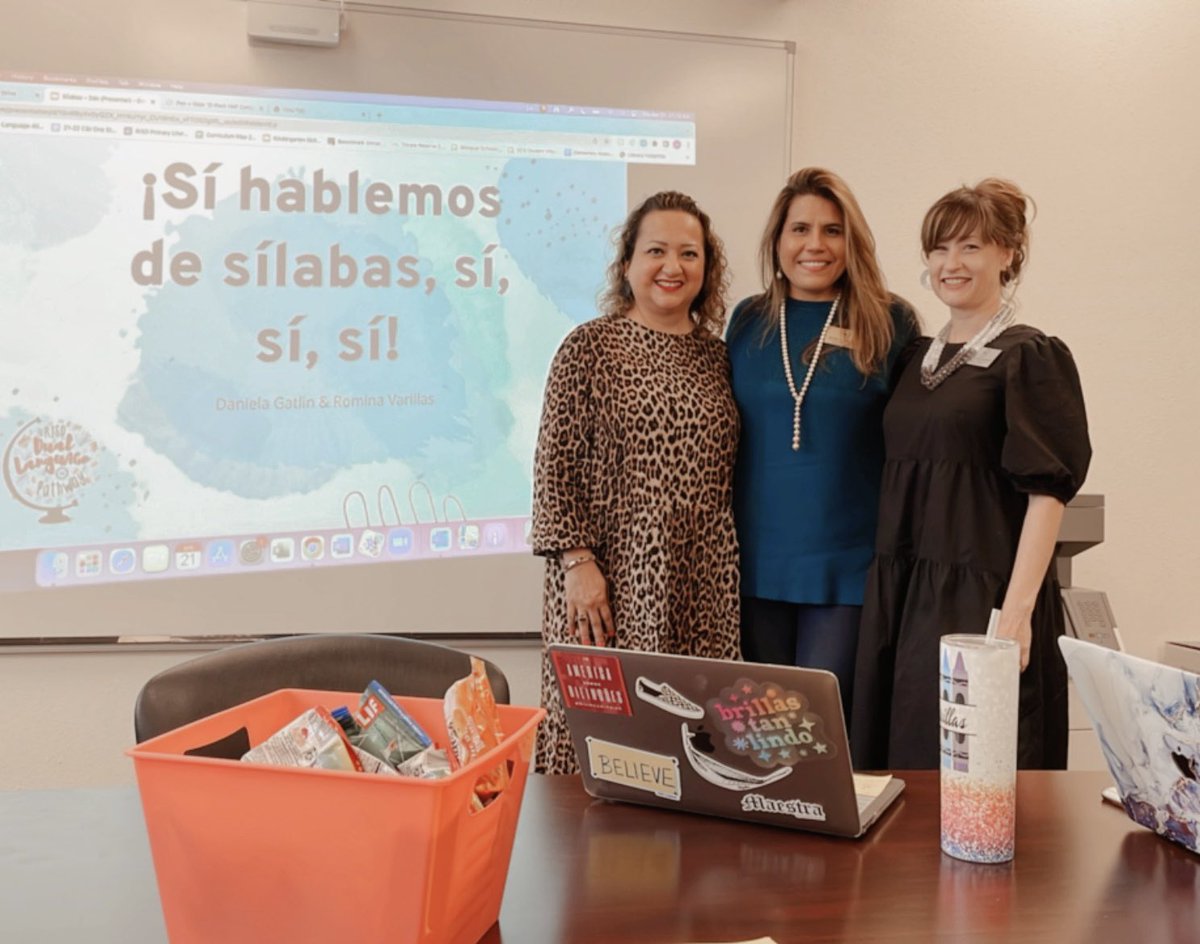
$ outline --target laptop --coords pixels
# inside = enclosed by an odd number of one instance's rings
[[[1076,690],[1090,718],[1116,786],[1122,806],[1133,820],[1195,853],[1200,853],[1200,676],[1063,635],[1058,641]]]
[[[586,791],[595,797],[848,837],[861,837],[904,789],[904,781],[891,777],[853,774],[836,676],[822,670],[553,643],[549,648]]]

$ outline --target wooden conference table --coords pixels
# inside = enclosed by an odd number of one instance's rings
[[[734,941],[770,935],[783,944],[820,941],[1125,942],[1200,942],[1200,858],[1143,830],[1098,797],[1108,775],[1076,772],[1022,772],[1018,779],[1017,856],[1012,864],[997,866],[971,865],[943,856],[938,847],[938,781],[936,771],[903,774],[909,785],[904,795],[863,840],[854,841],[589,800],[575,777],[529,777],[500,922],[482,939],[489,944],[667,944],[671,942]],[[0,793],[0,940],[23,944],[160,944],[166,940],[137,792],[123,788]]]

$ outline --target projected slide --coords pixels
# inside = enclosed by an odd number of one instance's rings
[[[46,586],[527,550],[531,463],[545,372],[556,346],[570,327],[593,316],[614,226],[625,215],[628,164],[694,161],[695,126],[689,115],[532,103],[502,103],[0,73],[0,557],[19,555],[29,583]]]

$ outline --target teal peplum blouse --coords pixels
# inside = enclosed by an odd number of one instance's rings
[[[895,336],[884,368],[864,380],[845,348],[833,347],[822,357],[803,403],[801,448],[792,451],[793,402],[783,370],[778,330],[763,338],[761,320],[750,298],[735,308],[727,337],[734,395],[741,417],[741,435],[734,480],[734,508],[740,551],[742,596],[806,604],[862,605],[866,572],[872,560],[883,458],[882,416],[898,355],[917,333],[911,309],[897,299],[891,307]],[[795,383],[799,389],[808,370],[801,355],[822,330],[831,302],[787,301],[789,351]]]

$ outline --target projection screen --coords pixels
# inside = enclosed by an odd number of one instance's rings
[[[687,190],[709,211],[730,253],[736,297],[757,290],[755,247],[763,215],[789,167],[791,51],[785,44],[348,5],[340,43],[328,49],[248,40],[247,4],[233,0],[133,0],[103,7],[80,0],[49,0],[8,13],[0,57],[0,637],[25,640],[71,637],[231,636],[324,631],[529,634],[538,631],[542,564],[528,552],[532,459],[545,371],[562,336],[594,314],[615,227],[633,203],[661,188]]]

